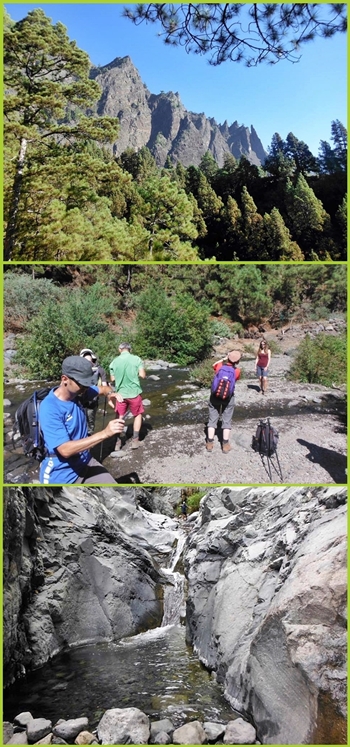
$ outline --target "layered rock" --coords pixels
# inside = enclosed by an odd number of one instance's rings
[[[91,75],[99,84],[102,90],[102,94],[95,110],[99,115],[118,117],[120,124],[119,136],[113,146],[114,155],[119,155],[128,147],[138,150],[143,146],[147,146],[154,156],[158,165],[163,167],[168,157],[175,163],[180,162],[185,166],[193,165],[198,166],[203,155],[209,151],[213,155],[219,166],[223,166],[225,153],[232,153],[237,159],[244,155],[253,164],[258,165],[264,162],[266,153],[254,127],[249,128],[234,122],[230,127],[226,121],[223,125],[216,124],[215,119],[206,117],[204,113],[197,114],[186,110],[180,99],[179,93],[171,93],[150,94],[129,56],[122,58],[117,58],[106,66],[92,69]]]
[[[171,553],[175,538],[175,522],[166,516],[152,514],[137,505],[137,494],[143,490],[126,489],[12,488],[4,491],[4,678],[6,684],[27,668],[40,666],[58,651],[82,642],[121,638],[159,625],[162,617],[162,585],[164,581],[155,563]]]
[[[188,634],[202,661],[213,670],[224,684],[226,695],[234,708],[252,717],[261,743],[322,743],[325,719],[332,744],[345,741],[346,685],[346,536],[345,489],[302,488],[242,489],[215,489],[202,499],[199,520],[191,536],[186,565],[189,582],[188,601]]]

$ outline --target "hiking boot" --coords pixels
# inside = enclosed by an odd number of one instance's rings
[[[133,438],[132,441],[131,445],[131,449],[137,449],[140,445],[140,443],[139,438]]]
[[[222,451],[223,453],[227,453],[231,450],[231,446],[229,442],[225,442],[227,443],[223,443],[222,447]]]
[[[214,442],[207,441],[206,444],[206,449],[208,452],[212,452],[214,447]]]

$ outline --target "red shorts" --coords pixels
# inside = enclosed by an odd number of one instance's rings
[[[129,408],[132,415],[136,416],[144,412],[144,408],[141,394],[140,394],[133,398],[126,398],[121,402],[116,402],[116,406],[115,411],[119,416],[124,416]]]

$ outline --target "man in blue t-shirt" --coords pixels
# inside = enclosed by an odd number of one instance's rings
[[[63,360],[61,382],[59,386],[51,390],[40,406],[40,426],[49,455],[40,464],[40,483],[47,484],[92,483],[96,484],[117,482],[98,461],[91,457],[89,449],[105,440],[122,432],[125,420],[117,419],[109,422],[103,430],[88,437],[85,413],[83,408],[76,398],[91,388],[91,397],[94,393],[107,395],[110,400],[117,397],[108,385],[102,386],[91,386],[92,376],[92,364],[86,359],[79,356],[71,356]]]

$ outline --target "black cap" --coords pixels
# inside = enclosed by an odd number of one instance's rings
[[[87,387],[92,384],[92,366],[90,361],[83,357],[77,356],[70,356],[65,358],[62,364],[62,373],[68,377],[73,379],[80,384]]]

